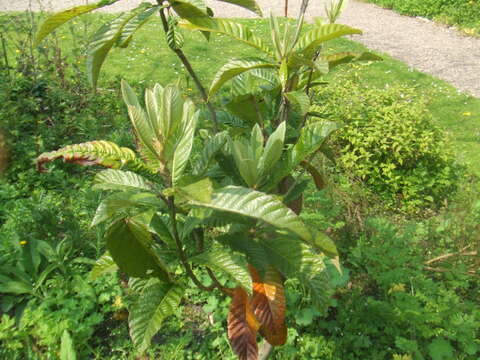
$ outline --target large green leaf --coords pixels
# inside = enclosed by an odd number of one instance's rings
[[[204,7],[203,1],[195,0],[172,0],[171,5],[174,10],[181,18],[189,21],[189,22],[198,26],[206,26],[207,28],[211,26],[212,20],[210,16],[208,15],[206,7]]]
[[[133,190],[154,191],[157,186],[143,177],[133,172],[119,170],[109,169],[97,173],[94,179],[94,188],[98,189],[107,190],[124,190],[129,191]]]
[[[102,201],[99,205],[92,221],[91,226],[95,226],[105,221],[112,219],[112,220],[138,213],[146,209],[152,208],[158,210],[164,208],[165,204],[155,194],[142,192],[144,193],[121,191],[123,192],[118,192],[111,195]]]
[[[312,241],[312,236],[300,218],[280,201],[271,195],[246,188],[235,186],[228,186],[214,191],[211,202],[199,202],[192,199],[191,204],[216,210],[238,214],[260,220],[278,228],[290,231],[306,241]]]
[[[108,273],[116,272],[118,270],[118,266],[108,252],[106,252],[97,260],[90,273],[89,277],[91,280],[95,280],[104,275]]]
[[[379,56],[370,52],[357,53],[349,52],[343,52],[341,53],[327,55],[320,57],[324,60],[328,62],[330,70],[331,69],[342,64],[359,61],[380,61],[384,59]]]
[[[255,0],[217,0],[224,2],[236,5],[247,9],[251,11],[256,13],[257,15],[262,16],[262,12]]]
[[[294,146],[290,154],[291,156],[290,161],[291,167],[296,167],[309,156],[317,152],[328,137],[332,132],[338,129],[338,125],[336,123],[328,121],[317,121],[303,127],[299,138],[297,142]]]
[[[230,148],[237,167],[243,179],[248,186],[252,188],[256,186],[259,178],[257,168],[257,162],[254,155],[251,150],[249,144],[243,141],[230,141]]]
[[[131,41],[135,32],[136,32],[149,21],[151,17],[154,13],[165,6],[154,6],[149,8],[137,15],[127,22],[123,28],[116,44],[116,46],[123,48],[127,47]]]
[[[92,11],[102,7],[110,5],[114,3],[119,0],[103,0],[93,4],[83,5],[71,8],[54,14],[50,16],[42,23],[34,41],[34,46],[36,46],[47,36],[59,27],[65,23],[78,16]]]
[[[154,280],[150,280],[139,295],[137,300],[130,309],[129,318],[130,335],[133,341],[140,351],[146,350],[149,346],[152,338],[160,329],[165,318],[175,313],[184,294],[184,288],[176,284],[164,284]]]
[[[282,154],[285,136],[286,127],[286,123],[282,122],[274,132],[270,136],[266,142],[264,151],[260,159],[259,164],[259,168],[260,176],[269,175],[269,172],[277,162],[280,158]]]
[[[268,258],[274,267],[287,277],[295,277],[299,279],[303,285],[309,288],[312,296],[313,303],[317,306],[319,310],[325,312],[329,303],[329,299],[332,294],[332,289],[324,261],[322,256],[315,253],[312,248],[305,244],[294,239],[284,238],[279,238],[263,239],[260,243],[264,248]]]
[[[328,121],[317,121],[304,126],[301,131],[300,136],[297,142],[294,146],[288,153],[279,163],[280,164],[272,174],[268,181],[262,188],[268,191],[274,188],[283,178],[287,176],[298,166],[304,161],[317,152],[321,147],[330,134],[339,127],[336,123]]]
[[[182,48],[184,43],[184,38],[182,34],[177,26],[175,18],[171,17],[168,22],[169,26],[166,35],[166,41],[168,45],[172,50],[176,50]]]
[[[0,282],[0,293],[5,293],[17,295],[26,294],[32,294],[33,290],[32,285],[26,282],[16,281],[12,280],[8,281],[9,280]]]
[[[252,283],[250,275],[248,271],[247,264],[244,260],[238,256],[236,256],[230,252],[223,249],[214,249],[214,250],[200,254],[190,258],[191,262],[198,265],[204,265],[216,271],[220,271],[226,273],[249,293],[251,294],[252,288]]]
[[[136,157],[135,153],[131,149],[124,147],[120,147],[112,142],[99,140],[67,146],[56,151],[44,153],[36,159],[38,171],[45,171],[45,164],[62,157],[65,162],[69,162],[86,166],[97,165],[115,169],[126,167],[131,169],[152,172],[148,166]]]
[[[268,258],[263,247],[258,241],[247,236],[246,232],[236,232],[222,235],[216,237],[215,240],[226,246],[230,247],[233,250],[241,253],[245,255],[247,260],[249,264],[251,264],[263,275],[266,270],[269,263]]]
[[[143,4],[137,8],[129,12],[122,14],[109,23],[103,25],[93,36],[90,42],[87,52],[87,58],[86,62],[87,68],[87,74],[90,82],[93,87],[96,88],[100,70],[107,55],[111,49],[119,40],[122,34],[123,29],[128,22],[139,14],[139,12],[142,12],[151,5]]]
[[[255,69],[264,68],[275,68],[277,65],[270,63],[260,59],[235,59],[230,61],[226,64],[222,66],[215,76],[210,87],[209,96],[211,96],[220,89],[223,84],[234,77],[247,71]]]
[[[127,218],[114,223],[108,230],[106,236],[106,242],[107,248],[112,257],[119,267],[120,270],[126,273],[130,276],[142,278],[142,277],[155,276],[165,281],[170,281],[170,276],[166,265],[159,256],[154,246],[151,235],[143,225],[131,218]]]
[[[196,113],[193,101],[188,100],[184,103],[182,121],[182,127],[180,133],[180,137],[175,147],[172,164],[172,185],[174,186],[178,183],[185,168],[188,163],[192,148],[197,119],[198,119],[199,114],[198,110]]]
[[[125,104],[126,103],[130,119],[135,131],[135,133],[140,151],[143,156],[151,165],[157,169],[161,167],[159,156],[154,144],[161,141],[154,130],[154,125],[150,122],[153,117],[157,118],[158,104],[155,98],[163,91],[163,87],[157,84],[155,86],[152,90],[146,90],[145,97],[146,100],[148,113],[147,114],[141,106],[135,93],[126,81],[122,80],[121,85],[122,93]],[[150,113],[155,110],[155,114]],[[148,101],[153,97],[154,100]]]
[[[352,28],[348,26],[339,24],[329,24],[320,26],[308,31],[301,36],[295,47],[296,52],[302,55],[307,59],[311,59],[322,43],[345,35],[362,34],[362,31],[358,29]]]
[[[227,132],[220,132],[205,141],[200,157],[196,159],[192,165],[193,169],[193,174],[197,176],[203,176],[208,171],[209,167],[214,159],[214,157],[224,146],[227,140]]]
[[[76,360],[77,358],[75,349],[73,341],[68,331],[65,329],[62,335],[60,349],[60,360]]]
[[[308,95],[304,92],[302,91],[292,91],[294,92],[289,92],[285,94],[288,100],[293,106],[294,110],[295,110],[302,116],[303,116],[309,111],[310,107],[310,99]]]
[[[174,188],[173,194],[177,196],[181,200],[188,201],[192,199],[196,201],[205,202],[210,202],[212,195],[213,191],[213,187],[212,183],[210,179],[206,178],[185,186]]]
[[[193,23],[181,22],[179,25],[184,28],[191,30],[197,30],[222,34],[244,43],[267,54],[271,54],[271,48],[259,37],[257,37],[251,29],[244,25],[231,20],[215,18],[217,19],[210,19],[206,25],[201,26]]]

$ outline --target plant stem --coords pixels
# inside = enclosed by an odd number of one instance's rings
[[[258,360],[266,360],[271,355],[273,348],[273,346],[271,345],[266,341],[265,340],[259,351]]]
[[[8,55],[7,53],[5,39],[2,32],[1,34],[0,32],[0,37],[2,45],[3,54],[5,66],[6,72],[9,79],[10,79],[10,67],[8,59]]]
[[[207,286],[203,285],[198,279],[193,272],[191,268],[186,255],[183,249],[183,245],[179,236],[177,228],[176,215],[176,209],[173,197],[169,197],[169,204],[172,222],[173,233],[179,257],[182,264],[187,274],[197,287],[202,290],[207,291],[212,291],[215,287],[215,285]]]
[[[285,0],[284,5],[284,16],[287,17],[288,17],[288,7],[289,1],[287,0]]]
[[[204,236],[203,229],[197,229],[192,231],[194,237],[197,244],[197,247],[200,252],[204,252]],[[215,286],[216,287],[222,292],[227,295],[231,295],[230,294],[223,286],[218,280],[212,270],[208,267],[206,267],[206,270],[210,278]]]
[[[193,80],[200,93],[202,98],[206,105],[211,115],[215,132],[218,132],[218,124],[216,114],[213,105],[209,102],[208,95],[205,89],[201,83],[198,77],[186,56],[181,49],[176,49],[170,48],[175,53],[182,63]],[[169,27],[168,22],[164,13],[165,9],[160,9],[160,15],[165,35],[167,34]],[[162,0],[157,0],[158,5],[162,5]]]

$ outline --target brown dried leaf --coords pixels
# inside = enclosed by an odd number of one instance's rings
[[[258,348],[256,340],[256,335],[260,325],[253,312],[248,295],[242,287],[236,287],[235,289],[228,316],[228,336],[232,347],[234,351],[239,357],[240,360],[256,360],[258,357]]]
[[[279,272],[269,265],[262,281],[261,277],[256,269],[250,265],[249,267],[253,283],[253,288],[252,307],[255,315],[261,324],[261,333],[271,345],[276,346],[285,344],[287,337],[287,329],[285,323],[286,301],[282,278]]]

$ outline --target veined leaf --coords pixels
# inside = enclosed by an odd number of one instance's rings
[[[251,11],[256,13],[257,15],[262,16],[262,12],[255,0],[217,0],[224,2],[233,4],[247,9]]]
[[[94,34],[90,42],[88,51],[87,52],[87,74],[92,87],[96,88],[97,83],[100,70],[108,53],[114,45],[120,38],[125,25],[140,12],[144,11],[149,5],[147,4],[142,4],[137,8],[129,12],[123,14],[119,16],[111,22],[104,25]]]
[[[108,229],[106,236],[106,242],[107,248],[112,257],[122,271],[133,277],[144,277],[155,276],[165,281],[170,282],[170,277],[167,266],[159,257],[153,245],[151,235],[143,225],[129,218],[118,221]]]
[[[165,218],[161,217],[158,213],[153,215],[149,222],[145,224],[150,232],[157,235],[168,247],[172,249],[176,249],[176,244],[174,239],[171,233],[169,228],[168,223]]]
[[[133,190],[154,191],[156,188],[155,184],[152,183],[143,177],[133,172],[119,170],[109,169],[97,173],[94,179],[94,188],[98,189],[107,190],[125,190],[129,191]]]
[[[67,146],[56,151],[41,154],[37,159],[37,169],[40,171],[45,171],[44,164],[50,162],[59,158],[63,158],[65,162],[69,162],[86,166],[97,165],[117,169],[123,167],[129,167],[135,170],[147,171],[152,173],[152,169],[136,157],[135,153],[130,149],[125,147],[120,147],[113,142],[105,141],[93,141],[89,142]]]
[[[147,283],[137,300],[130,309],[129,318],[130,335],[133,341],[138,347],[140,351],[144,351],[149,347],[152,337],[160,330],[163,320],[176,312],[184,293],[184,288],[176,284],[164,284],[158,281],[152,280]]]
[[[193,205],[209,208],[216,210],[238,214],[260,220],[278,228],[290,231],[306,241],[312,241],[311,234],[299,217],[291,210],[273,196],[260,192],[246,188],[235,186],[229,186],[216,190],[213,194],[211,202],[201,202],[193,200],[189,203]]]
[[[339,127],[336,123],[328,121],[316,121],[302,128],[300,136],[297,142],[294,146],[291,153],[291,162],[292,166],[297,166],[309,156],[315,153],[319,149],[330,134]]]
[[[284,94],[288,100],[293,106],[295,110],[297,110],[300,115],[303,116],[309,111],[310,107],[310,99],[306,93],[302,91],[295,91]]]
[[[199,112],[195,112],[195,108],[193,102],[188,99],[184,104],[183,109],[182,124],[181,134],[174,151],[172,163],[172,185],[174,186],[178,183],[185,168],[188,163],[193,144],[194,135]]]
[[[267,256],[263,247],[256,240],[251,238],[247,236],[245,232],[234,232],[215,237],[215,240],[226,246],[230,247],[233,250],[241,253],[245,255],[248,263],[253,265],[260,273],[262,276],[266,271],[266,270],[269,265]]]
[[[65,329],[62,335],[61,341],[60,352],[60,360],[76,360],[77,358],[73,341],[68,331]]]
[[[191,184],[182,187],[178,187],[174,189],[175,194],[182,198],[182,197],[187,201],[192,199],[196,201],[205,202],[210,202],[212,195],[213,191],[213,187],[212,183],[210,179],[206,178]]]
[[[212,18],[208,15],[206,7],[203,1],[195,0],[174,0],[170,3],[175,12],[183,19],[185,19],[194,24],[198,26],[203,26],[210,27],[212,22]]]
[[[0,281],[0,293],[4,293],[17,295],[28,294],[33,294],[33,289],[31,285],[25,282],[19,281],[10,280],[10,281],[6,280],[8,281]]]
[[[270,190],[278,184],[282,179],[290,174],[292,170],[301,164],[307,158],[319,150],[330,134],[338,128],[336,123],[328,121],[317,121],[304,126],[301,131],[300,136],[297,142],[287,155],[287,156],[280,161],[280,165],[272,175],[263,187],[266,191]]]
[[[252,282],[250,275],[247,269],[247,265],[245,261],[239,257],[234,256],[231,252],[221,249],[214,249],[214,250],[200,254],[190,258],[190,261],[195,264],[210,267],[215,270],[223,272],[230,276],[234,280],[246,291],[251,294]]]
[[[203,176],[207,171],[216,153],[221,150],[224,146],[227,140],[227,132],[216,133],[213,137],[212,137],[205,141],[203,145],[203,149],[200,158],[196,160],[194,164],[192,164],[193,168],[193,174],[197,176]]]
[[[339,24],[329,24],[320,26],[308,31],[300,37],[299,41],[295,47],[295,50],[306,58],[312,58],[322,43],[345,35],[362,34],[362,31],[358,29],[352,28],[348,26]]]
[[[342,64],[358,61],[380,61],[384,59],[377,55],[370,52],[357,53],[349,52],[344,52],[340,53],[323,56],[321,58],[328,62],[330,70],[331,69]]]
[[[168,23],[168,30],[166,34],[166,40],[169,47],[174,50],[182,48],[184,43],[184,39],[177,25],[175,18],[171,17],[170,16]]]
[[[249,266],[250,271],[253,283],[253,295],[251,305],[254,313],[261,325],[260,331],[271,345],[276,346],[283,345],[287,339],[287,328],[285,324],[286,301],[282,278],[280,274],[273,267],[269,266],[264,276],[260,277],[257,270],[253,266]]]
[[[262,239],[261,244],[265,249],[268,258],[273,266],[277,269],[286,277],[296,277],[310,290],[313,302],[320,311],[325,312],[329,303],[329,299],[332,294],[332,290],[325,264],[322,256],[315,253],[312,248],[302,242],[287,238]]]
[[[271,36],[272,42],[274,46],[276,58],[277,61],[281,61],[284,57],[284,49],[280,40],[281,35],[280,34],[280,29],[278,21],[278,19],[271,14],[270,15],[269,22],[270,26]]]
[[[256,341],[256,334],[260,326],[258,321],[253,313],[249,297],[243,288],[237,287],[234,292],[233,298],[231,303],[227,321],[228,323],[228,335],[230,343],[234,351],[239,357],[240,360],[257,360],[258,354],[258,347]]]
[[[156,134],[157,134],[151,121],[153,117],[151,108],[149,105],[150,94],[152,91],[146,90],[145,100],[147,104],[148,115],[142,108],[135,93],[126,81],[122,80],[121,85],[122,93],[124,101],[126,104],[131,122],[134,128],[140,152],[146,160],[148,162],[157,169],[161,169],[164,167],[161,163],[154,144],[160,142]],[[157,83],[153,90],[155,94],[163,90]],[[157,102],[155,102],[155,111],[158,111],[157,106],[158,108]]]
[[[259,168],[260,176],[267,175],[280,158],[282,154],[285,136],[286,127],[286,123],[282,122],[274,132],[270,136],[265,144],[265,148],[259,162]]]
[[[118,192],[111,195],[105,199],[99,204],[91,224],[92,227],[110,219],[114,220],[119,218],[132,215],[132,213],[137,213],[147,208],[161,209],[165,207],[165,205],[155,194],[149,193],[128,192],[124,191],[122,192]]]
[[[220,89],[223,84],[234,77],[247,71],[255,69],[264,68],[275,68],[277,65],[270,63],[260,59],[247,59],[243,60],[235,59],[230,61],[226,64],[218,71],[213,80],[209,92],[209,96],[211,96]]]
[[[257,166],[257,162],[255,158],[255,154],[252,154],[249,144],[241,141],[231,141],[230,146],[231,151],[237,167],[242,177],[245,182],[249,187],[253,187],[257,184],[259,179],[258,175]]]
[[[184,28],[191,30],[197,30],[211,32],[225,35],[255,48],[267,54],[271,54],[271,50],[267,44],[265,44],[261,38],[256,36],[247,26],[230,20],[217,18],[209,20],[208,25],[201,26],[192,23],[182,22],[178,25]]]
[[[123,48],[127,47],[131,41],[135,32],[136,32],[149,21],[151,17],[155,12],[164,7],[165,6],[154,6],[147,9],[131,19],[126,24],[123,28],[116,44],[116,46]]]
[[[97,260],[89,275],[90,280],[95,280],[104,275],[108,273],[116,272],[118,270],[118,266],[108,252],[106,252]]]
[[[80,15],[85,14],[92,11],[102,7],[110,5],[118,1],[119,0],[103,0],[93,4],[83,5],[71,8],[57,13],[50,16],[42,23],[34,41],[33,46],[37,46],[44,38],[54,31],[63,24]]]

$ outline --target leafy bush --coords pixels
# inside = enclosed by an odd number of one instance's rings
[[[371,2],[396,10],[403,14],[415,16],[421,16],[429,18],[442,20],[450,24],[455,24],[460,25],[465,28],[472,27],[470,31],[480,33],[480,3],[473,0],[368,0]]]
[[[332,144],[338,155],[338,164],[348,176],[355,180],[360,180],[366,183],[373,192],[380,195],[392,206],[408,211],[427,206],[435,206],[455,190],[458,176],[458,168],[451,153],[448,149],[449,144],[445,133],[438,128],[427,111],[422,99],[416,95],[414,89],[395,86],[384,89],[365,88],[351,81],[337,85],[332,85],[317,91],[317,100],[320,105],[318,109],[326,117],[345,124],[332,138]]]
[[[480,349],[479,335],[480,327],[480,312],[473,294],[479,289],[474,277],[461,276],[462,266],[458,267],[445,277],[425,269],[424,262],[428,252],[421,245],[424,237],[418,234],[419,228],[415,225],[406,226],[401,232],[384,219],[373,219],[368,222],[370,235],[366,235],[360,238],[357,246],[352,249],[349,261],[352,270],[356,274],[352,281],[352,294],[342,296],[338,309],[337,324],[325,324],[340,342],[338,347],[343,359],[371,358],[384,358],[395,353],[412,355],[414,359],[430,358],[434,360],[458,358],[477,360]],[[346,334],[340,339],[339,334]]]

